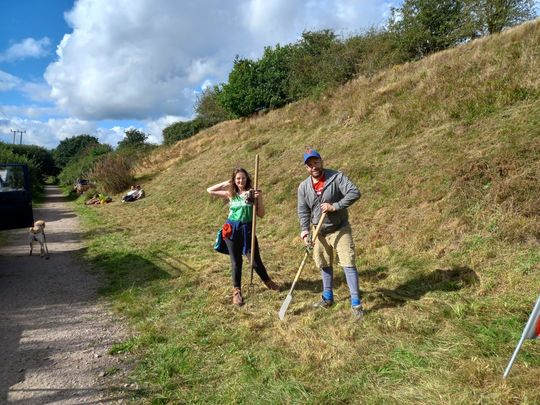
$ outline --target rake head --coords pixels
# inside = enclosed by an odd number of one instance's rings
[[[285,314],[287,310],[290,303],[291,303],[292,299],[293,298],[291,293],[289,293],[283,303],[278,313],[279,319],[283,321],[285,318]]]

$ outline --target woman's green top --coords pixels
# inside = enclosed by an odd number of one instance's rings
[[[244,195],[236,195],[229,199],[230,208],[228,218],[228,220],[238,222],[247,223],[252,222],[253,210],[253,204],[247,201],[246,197],[248,196],[248,193],[244,193]]]

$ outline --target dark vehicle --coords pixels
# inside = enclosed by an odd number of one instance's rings
[[[28,168],[26,164],[0,164],[0,230],[29,227],[33,226],[34,218],[33,219],[32,201]]]

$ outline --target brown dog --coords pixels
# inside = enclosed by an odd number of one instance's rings
[[[44,220],[39,220],[34,223],[34,225],[29,231],[28,241],[30,246],[30,251],[29,255],[31,256],[33,252],[33,246],[34,242],[39,242],[40,246],[40,252],[41,257],[46,257],[46,259],[49,259],[49,255],[44,229],[46,224]]]

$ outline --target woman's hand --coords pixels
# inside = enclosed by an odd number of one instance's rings
[[[257,208],[257,214],[260,218],[264,217],[265,213],[265,208],[263,200],[263,194],[262,190],[258,189],[254,190],[251,191],[253,191],[253,195],[255,199],[255,203]]]

